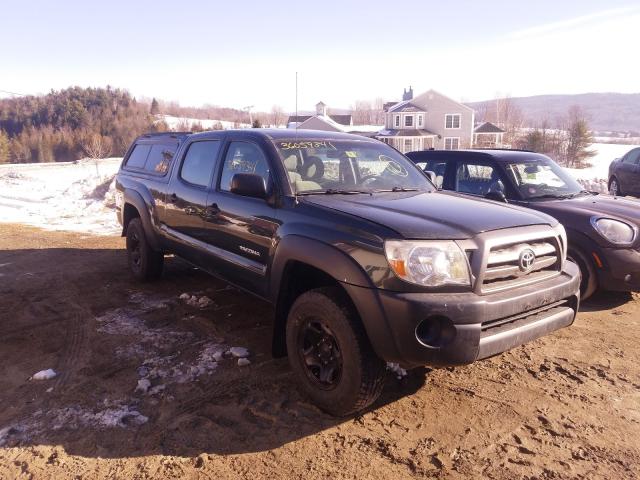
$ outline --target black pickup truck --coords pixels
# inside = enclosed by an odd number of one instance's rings
[[[579,275],[576,265],[566,260],[567,242],[563,227],[548,215],[517,207],[438,191],[425,173],[400,153],[378,141],[352,135],[309,131],[249,129],[223,132],[150,134],[139,137],[128,150],[116,179],[118,216],[123,228],[131,272],[140,280],[153,280],[161,275],[164,254],[172,253],[274,305],[273,354],[287,356],[305,391],[320,407],[335,415],[347,415],[369,406],[381,392],[387,362],[395,362],[407,368],[420,365],[445,366],[466,364],[497,354],[572,323],[579,305]]]

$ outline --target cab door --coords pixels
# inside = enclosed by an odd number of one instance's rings
[[[206,242],[214,248],[220,260],[217,269],[222,276],[239,286],[262,296],[266,295],[266,275],[275,235],[280,223],[277,217],[277,210],[272,203],[264,199],[242,196],[231,192],[231,180],[236,173],[248,173],[258,175],[263,178],[268,191],[273,191],[274,185],[269,157],[261,145],[252,141],[239,139],[228,141],[215,189],[211,191],[208,197],[209,214],[205,219]]]
[[[202,248],[197,248],[206,238],[205,219],[210,212],[207,201],[222,142],[218,139],[206,139],[192,142],[186,146],[181,161],[172,177],[165,195],[165,206],[160,227],[169,242],[179,255],[199,265],[206,259]]]
[[[640,195],[640,149],[634,149],[627,153],[623,159],[618,165],[617,170],[618,178],[622,192],[626,194]]]

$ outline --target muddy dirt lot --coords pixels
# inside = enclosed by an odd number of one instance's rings
[[[176,259],[168,259],[162,281],[142,286],[129,279],[121,238],[45,232],[21,226],[0,225],[0,478],[374,478],[434,477],[449,478],[640,478],[640,295],[606,294],[587,302],[573,326],[500,356],[464,368],[414,371],[400,381],[390,374],[381,400],[363,415],[339,420],[321,413],[300,394],[285,359],[270,358],[271,308]],[[233,346],[249,348],[251,365],[242,366],[226,352]],[[178,297],[184,293],[212,299],[210,306],[191,306]],[[49,380],[28,380],[33,373],[52,367],[59,375]]]

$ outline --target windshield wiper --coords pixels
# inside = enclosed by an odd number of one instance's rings
[[[420,189],[416,188],[411,188],[396,186],[392,187],[394,188],[388,189],[381,189],[373,191],[376,193],[383,192],[406,192],[417,191]]]
[[[354,190],[350,190],[336,189],[331,188],[323,191],[316,191],[298,192],[297,195],[346,195],[363,194],[367,194],[371,195],[371,191]]]
[[[544,194],[542,195],[530,197],[530,200],[543,199],[553,198],[554,199],[561,199],[572,198],[574,194]]]

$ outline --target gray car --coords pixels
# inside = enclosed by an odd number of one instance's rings
[[[621,158],[616,159],[609,165],[609,190],[612,195],[617,196],[626,196],[624,195],[640,196],[640,147],[631,150]]]

